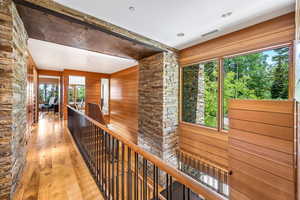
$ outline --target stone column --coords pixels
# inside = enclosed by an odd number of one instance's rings
[[[27,35],[21,20],[14,5],[11,0],[0,0],[0,35],[1,39],[0,44],[0,199],[10,199],[15,191],[20,175],[25,164],[26,150],[25,152],[27,125],[26,113],[27,71],[27,60],[28,56],[27,51]]]
[[[140,60],[139,65],[139,97],[138,112],[139,116],[138,131],[138,145],[167,162],[173,165],[177,165],[176,150],[178,143],[177,127],[178,123],[179,101],[179,66],[177,60],[177,56],[173,53],[167,52],[163,52],[147,58]]]

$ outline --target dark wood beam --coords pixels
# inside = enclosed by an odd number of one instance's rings
[[[164,50],[154,46],[148,45],[127,37],[105,30],[100,27],[79,20],[66,15],[61,14],[42,7],[27,3],[17,1],[17,8],[30,38],[46,41],[68,46],[111,55],[125,58],[129,58],[138,60],[150,56]]]

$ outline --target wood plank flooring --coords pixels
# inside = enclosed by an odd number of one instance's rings
[[[103,199],[102,195],[92,177],[81,156],[76,148],[74,143],[63,121],[53,114],[43,114],[37,127],[33,132],[29,142],[29,150],[27,156],[27,163],[23,175],[16,193],[13,200],[99,200]]]

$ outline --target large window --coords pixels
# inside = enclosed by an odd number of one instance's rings
[[[221,58],[215,61],[211,61],[184,67],[182,71],[182,121],[226,130],[229,126],[228,117],[228,107],[229,99],[288,99],[289,79],[289,57],[290,47],[281,47],[275,49],[240,55]],[[218,78],[217,68],[218,69],[217,61],[222,61],[220,67],[222,70],[221,79]],[[223,116],[223,118],[219,120],[219,116]],[[217,89],[222,86],[222,90]],[[218,91],[223,91],[220,95]],[[222,104],[222,108],[217,107]]]
[[[182,88],[183,96],[183,102],[182,109],[183,113],[182,117],[183,121],[211,127],[217,127],[217,109],[218,101],[217,103],[218,95],[217,68],[217,61],[211,61],[198,64],[197,64],[183,68],[183,90]]]

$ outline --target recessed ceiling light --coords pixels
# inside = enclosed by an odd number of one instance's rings
[[[131,6],[130,5],[129,10],[133,12],[134,10],[135,12],[135,7]]]
[[[185,34],[181,32],[182,33],[177,33],[177,37],[181,37],[185,36]]]
[[[228,17],[232,15],[232,12],[228,12],[223,14],[222,13],[221,17],[224,18]]]

